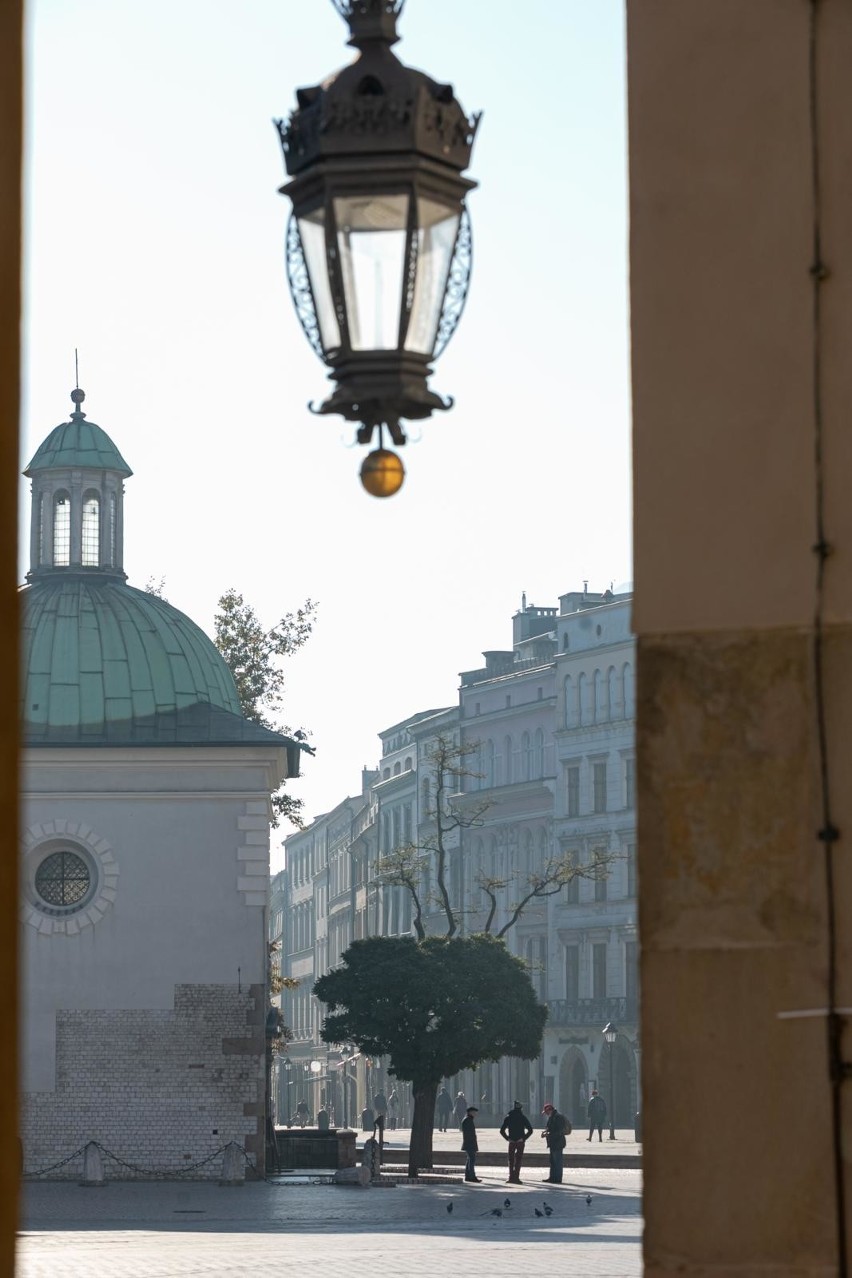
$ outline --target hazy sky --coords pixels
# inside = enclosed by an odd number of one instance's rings
[[[315,636],[288,667],[290,723],[310,729],[317,752],[297,786],[313,816],[358,789],[361,766],[376,761],[378,731],[422,708],[455,702],[458,671],[478,665],[481,650],[511,646],[511,618],[521,600],[549,606],[584,579],[596,590],[631,577],[624,44],[622,0],[409,0],[400,21],[402,59],[453,85],[465,109],[484,111],[471,165],[474,266],[468,306],[430,385],[457,400],[454,410],[412,427],[404,490],[384,503],[365,495],[356,476],[364,450],[349,447],[354,431],[339,419],[311,417],[305,405],[327,395],[326,371],[303,338],[288,294],[283,249],[289,202],[276,193],[285,176],[273,118],[290,112],[296,87],[315,83],[351,59],[344,24],[326,0],[30,0],[22,464],[70,409],[76,345],[88,416],[108,431],[135,472],[127,484],[125,562],[131,585],[165,577],[167,598],[211,632],[217,598],[234,585],[270,624],[311,595],[321,604]],[[28,493],[22,482],[22,527],[28,517]]]

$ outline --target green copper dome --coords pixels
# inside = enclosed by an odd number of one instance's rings
[[[70,421],[58,425],[41,444],[24,472],[29,477],[35,472],[51,468],[85,468],[114,471],[126,478],[133,473],[107,433],[96,424],[85,420],[85,415],[77,409],[72,415]]]
[[[243,718],[232,675],[214,644],[194,622],[163,599],[114,580],[100,580],[91,575],[68,573],[34,583],[21,591],[23,622],[22,647],[22,716],[27,744],[209,744],[262,742],[283,744],[285,739]]]

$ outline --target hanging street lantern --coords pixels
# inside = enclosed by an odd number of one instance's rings
[[[390,47],[397,42],[396,21],[405,0],[332,0],[350,28],[349,44],[358,51],[354,61],[318,86],[297,90],[297,107],[286,121],[277,121],[289,182],[280,189],[293,203],[286,244],[288,278],[298,318],[311,345],[329,368],[334,389],[314,412],[339,415],[358,424],[357,442],[369,445],[377,433],[378,446],[362,466],[362,482],[373,495],[388,496],[400,488],[405,473],[398,457],[383,446],[385,429],[396,446],[406,442],[402,421],[424,419],[453,405],[428,388],[431,364],[452,337],[465,303],[471,267],[471,230],[464,197],[476,184],[462,173],[468,167],[479,116],[467,117],[450,87],[402,64]]]

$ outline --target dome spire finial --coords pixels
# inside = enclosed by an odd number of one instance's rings
[[[71,398],[76,407],[72,416],[81,418],[86,416],[80,409],[79,406],[85,399],[85,393],[79,386],[79,374],[78,351],[75,347],[75,388],[71,393]]]

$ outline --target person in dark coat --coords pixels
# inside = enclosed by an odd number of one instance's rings
[[[509,1170],[508,1183],[520,1184],[520,1171],[526,1141],[532,1134],[533,1128],[529,1120],[524,1113],[521,1101],[515,1100],[512,1108],[504,1119],[499,1132],[508,1142],[508,1154]]]
[[[541,1134],[546,1140],[550,1158],[550,1175],[545,1179],[545,1183],[562,1183],[563,1175],[563,1153],[566,1143],[566,1137],[571,1131],[571,1125],[567,1118],[560,1114],[551,1103],[547,1102],[543,1108],[542,1113],[548,1117],[544,1130]]]
[[[462,1137],[462,1148],[467,1156],[464,1180],[470,1183],[481,1183],[481,1179],[476,1176],[475,1160],[478,1149],[478,1143],[475,1125],[475,1116],[478,1111],[476,1106],[469,1106],[466,1111],[466,1115],[461,1125]]]
[[[588,1105],[589,1134],[588,1141],[592,1140],[594,1131],[597,1130],[599,1137],[599,1141],[602,1141],[602,1129],[606,1120],[607,1110],[606,1103],[596,1090],[593,1090]]]
[[[438,1093],[436,1101],[436,1113],[438,1130],[446,1133],[449,1121],[453,1113],[453,1102],[445,1086],[442,1086]]]
[[[459,1090],[453,1108],[453,1112],[459,1130],[461,1130],[464,1119],[468,1110],[467,1102],[463,1092]]]

